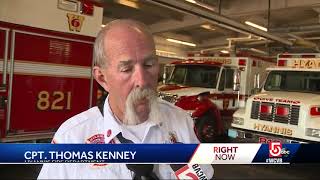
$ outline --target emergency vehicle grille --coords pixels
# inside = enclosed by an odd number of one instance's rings
[[[251,111],[251,119],[258,119],[260,106],[260,102],[258,101],[253,101]]]
[[[167,94],[169,93],[164,93],[160,92],[159,95],[160,98],[164,100],[174,104],[177,100],[178,98],[178,96],[177,95]]]
[[[161,97],[164,98],[162,99],[171,103],[175,102],[174,101],[174,98],[171,96],[165,96]]]
[[[299,117],[300,106],[294,105],[285,104],[281,104],[271,103],[267,102],[253,101],[251,111],[251,119],[269,121],[287,124],[298,125],[298,121]],[[276,109],[280,107],[289,110],[287,115],[282,116],[276,114]],[[269,113],[261,113],[260,110],[261,112],[260,107],[262,106],[268,107],[270,108]]]
[[[298,125],[299,115],[300,106],[294,105],[292,105],[291,108],[291,115],[290,124],[297,125]]]

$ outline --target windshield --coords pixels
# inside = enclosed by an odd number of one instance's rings
[[[218,77],[219,77],[220,67],[213,66],[193,65],[176,65],[171,77],[170,78],[167,83],[170,84],[176,84],[195,87],[215,88],[217,83]]]
[[[265,90],[272,91],[280,91],[284,90],[285,91],[306,92],[319,93],[320,91],[320,72],[316,72],[296,71],[273,71],[271,72],[270,72],[266,81],[265,88]]]

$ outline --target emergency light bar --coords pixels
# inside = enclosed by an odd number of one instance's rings
[[[313,116],[319,116],[320,114],[320,107],[318,106],[314,107],[311,107],[310,111],[310,115]]]
[[[288,107],[278,106],[276,109],[276,115],[278,116],[282,116],[287,117],[289,113],[289,108]]]
[[[238,65],[242,65],[245,66],[246,64],[246,60],[244,59],[239,59]]]
[[[278,59],[278,64],[276,65],[281,66],[286,66],[287,62],[287,60],[281,59],[279,61]]]
[[[261,104],[260,109],[260,113],[265,114],[271,114],[272,112],[272,107],[268,105],[264,104]]]

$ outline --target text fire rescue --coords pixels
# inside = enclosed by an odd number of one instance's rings
[[[216,161],[217,160],[234,160],[235,156],[235,155],[237,152],[238,147],[230,146],[232,147],[226,146],[224,147],[214,147],[213,149],[215,156],[214,155]]]

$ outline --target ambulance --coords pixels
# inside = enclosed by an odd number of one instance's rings
[[[200,141],[205,142],[212,142],[219,137],[223,136],[226,128],[230,125],[234,111],[245,104],[247,97],[254,93],[253,88],[254,82],[260,82],[266,75],[266,68],[275,64],[271,59],[262,58],[246,55],[247,56],[231,57],[197,56],[191,57],[187,60],[173,62],[167,66],[171,69],[171,73],[164,84],[158,87],[159,95],[161,98],[174,104],[189,112],[195,121],[195,131]]]
[[[38,0],[0,0],[0,7],[0,120],[0,142],[12,142],[45,139],[51,138],[57,129],[65,120],[95,104],[97,97],[97,84],[95,84],[91,75],[91,68],[93,64],[93,45],[96,36],[101,27],[103,14],[102,6],[92,1],[62,0],[52,0],[48,1]]]
[[[229,136],[247,142],[253,142],[268,143],[272,142],[293,143],[297,143],[320,142],[320,54],[280,54],[277,59],[277,66],[267,69],[269,73],[261,92],[250,97],[247,102],[245,107],[236,111],[233,116],[232,128],[228,132]]]

